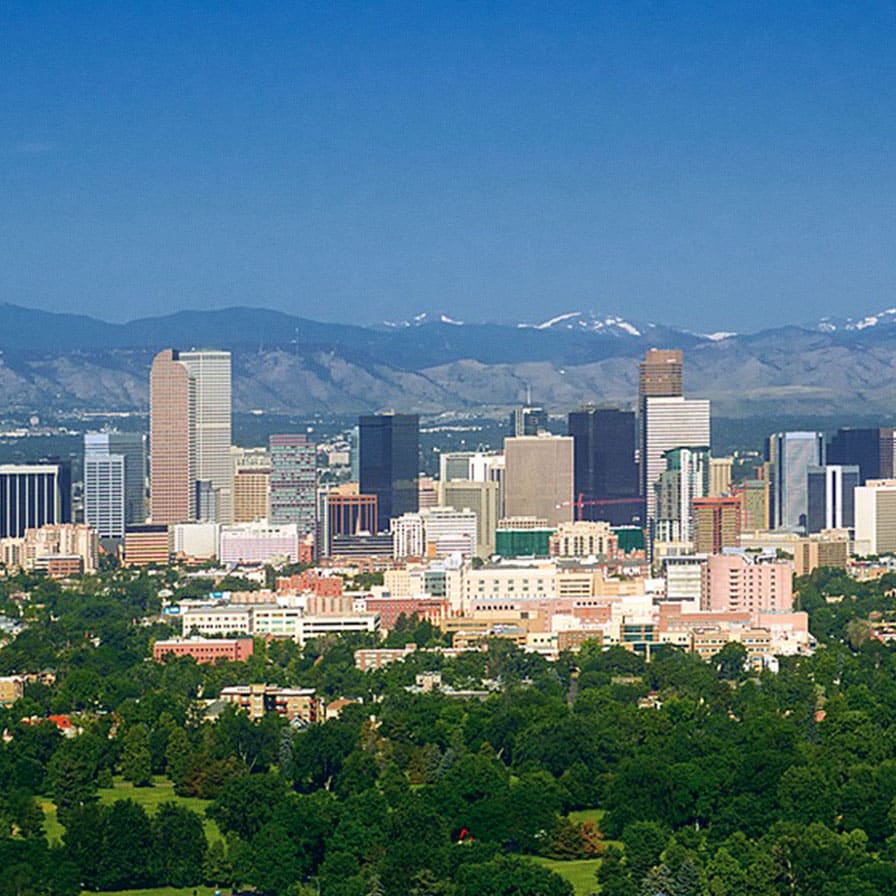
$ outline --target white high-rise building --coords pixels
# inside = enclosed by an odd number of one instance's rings
[[[85,454],[84,463],[84,521],[96,530],[100,538],[123,539],[126,524],[125,503],[125,457],[120,454],[93,452],[88,450]]]
[[[412,557],[419,558],[424,556],[424,528],[422,515],[418,512],[409,512],[392,520],[391,525],[393,540],[393,555],[397,560]]]
[[[655,520],[656,498],[654,486],[658,478],[666,470],[665,452],[684,446],[709,446],[711,434],[710,419],[710,401],[705,399],[686,399],[682,397],[645,397],[644,402],[644,441],[641,458],[642,470],[642,487],[646,503],[646,514],[648,519]]]
[[[868,480],[865,485],[855,488],[855,535],[854,552],[860,556],[890,554],[896,553],[896,480]]]
[[[232,522],[232,486],[233,474],[230,450],[232,438],[232,407],[231,352],[218,350],[180,351],[177,359],[185,365],[195,384],[195,440],[196,460],[195,479],[199,482],[209,482],[214,492],[215,521],[225,524]]]
[[[433,507],[422,511],[424,532],[427,554],[434,553],[439,556],[458,553],[468,557],[475,555],[477,546],[477,513],[472,509],[467,508],[458,510],[452,507]]]
[[[123,459],[124,464],[123,468],[124,520],[125,525],[140,524],[144,522],[146,515],[145,499],[146,495],[146,439],[142,432],[105,431],[85,434],[84,441],[85,462],[88,457],[107,455],[120,455]],[[85,478],[85,506],[89,503],[94,503],[94,498],[88,492],[88,486]]]
[[[396,559],[457,554],[469,557],[476,553],[477,541],[477,513],[470,509],[457,510],[451,507],[431,507],[415,513],[407,513],[392,520],[393,554]]]

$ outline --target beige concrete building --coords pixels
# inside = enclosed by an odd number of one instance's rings
[[[477,537],[476,554],[482,559],[487,559],[495,553],[495,533],[500,515],[500,484],[495,481],[476,481],[465,479],[442,481],[440,489],[441,505],[461,509],[470,509],[476,514],[477,526]]]
[[[269,452],[263,448],[241,448],[233,447],[231,453],[233,468],[233,523],[247,523],[270,518],[271,468],[271,460]]]
[[[796,576],[807,575],[816,569],[822,567],[847,568],[850,554],[849,530],[840,529],[838,530],[825,530],[819,534],[799,539],[794,548],[794,564]]]
[[[0,678],[0,705],[11,705],[24,696],[24,680],[18,676],[4,676]]]
[[[550,557],[579,558],[603,556],[608,558],[616,555],[618,551],[618,538],[612,531],[610,524],[606,522],[575,521],[562,523],[550,538],[549,545]]]
[[[239,707],[248,713],[251,720],[258,721],[269,711],[283,716],[292,721],[299,721],[310,724],[322,721],[322,704],[314,689],[288,688],[263,684],[227,686],[221,690],[220,699],[225,702]]]
[[[671,397],[683,395],[683,354],[681,350],[648,349],[645,353],[644,359],[639,365],[639,402],[648,397]]]
[[[573,441],[571,437],[541,435],[505,438],[505,515],[509,517],[531,516],[545,518],[552,527],[573,519],[573,488],[574,480]]]
[[[896,479],[868,480],[865,485],[855,488],[855,540],[854,553],[860,556],[879,555],[896,553]]]
[[[166,565],[170,560],[171,548],[171,534],[168,525],[145,524],[126,528],[123,549],[123,565],[128,566]]]
[[[710,459],[710,473],[709,496],[714,497],[720,497],[731,493],[732,483],[733,463],[735,459],[731,456],[715,457]]]
[[[735,489],[735,493],[741,497],[742,505],[742,529],[747,530],[767,530],[770,524],[769,508],[770,504],[770,495],[769,482],[768,478],[744,480]]]
[[[719,553],[726,548],[738,546],[741,528],[742,514],[742,502],[740,497],[724,496],[695,498],[693,502],[694,532],[695,552],[709,554]]]
[[[98,536],[95,529],[84,524],[64,523],[46,525],[39,528],[28,529],[21,539],[4,539],[0,548],[0,557],[10,568],[17,567],[27,570],[50,570],[51,565],[87,574],[96,572],[98,560]]]
[[[473,599],[482,598],[545,597],[555,596],[557,585],[557,570],[554,564],[546,563],[536,566],[486,566],[479,569],[468,569],[464,577],[464,606],[468,606]]]

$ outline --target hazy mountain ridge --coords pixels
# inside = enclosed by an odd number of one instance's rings
[[[719,413],[744,415],[782,413],[831,415],[843,411],[890,415],[896,406],[896,312],[886,311],[853,321],[824,321],[804,327],[786,326],[752,333],[700,335],[614,316],[570,312],[534,325],[463,323],[445,313],[422,315],[409,324],[374,328],[319,322],[267,309],[242,308],[185,312],[113,325],[84,316],[56,314],[0,304],[0,412],[60,410],[147,410],[149,401],[148,372],[154,352],[168,346],[228,348],[234,355],[234,406],[239,410],[351,413],[390,407],[424,412],[500,408],[523,401],[529,387],[534,399],[559,413],[586,401],[632,404],[637,391],[637,361],[647,347],[684,348],[687,394],[712,398]]]

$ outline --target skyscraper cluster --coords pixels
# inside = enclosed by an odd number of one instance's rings
[[[882,540],[869,535],[889,499],[882,485],[875,500],[857,490],[896,479],[896,432],[892,429],[840,429],[827,446],[820,432],[777,432],[767,439],[765,461],[753,473],[736,470],[734,457],[712,457],[710,401],[685,395],[683,352],[651,348],[638,366],[638,394],[630,407],[587,405],[568,414],[565,434],[555,433],[545,409],[530,402],[510,414],[503,450],[447,452],[440,455],[438,480],[421,475],[419,416],[395,412],[361,415],[341,462],[358,474],[348,482],[319,479],[317,447],[305,433],[274,433],[264,448],[233,448],[231,358],[227,351],[166,349],[155,356],[150,373],[150,436],[112,431],[87,434],[84,446],[84,519],[104,539],[118,540],[144,522],[157,528],[203,523],[219,526],[191,536],[179,529],[178,545],[205,545],[204,554],[220,546],[221,527],[250,525],[282,527],[321,556],[394,552],[394,539],[400,537],[402,554],[446,550],[449,544],[465,545],[461,553],[487,559],[508,545],[529,546],[536,557],[546,550],[552,533],[569,524],[609,524],[619,545],[641,546],[655,560],[691,551],[712,554],[738,546],[743,533],[767,529],[802,535],[857,528],[863,513],[865,542]],[[52,522],[72,517],[67,490],[34,473],[0,487],[1,526],[17,533],[33,519]],[[597,533],[580,529],[570,536],[577,543],[599,544]],[[59,467],[52,482],[64,483],[66,471]]]

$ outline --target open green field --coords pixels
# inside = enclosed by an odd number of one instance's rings
[[[571,883],[577,896],[589,896],[599,891],[595,876],[596,871],[600,864],[600,859],[589,859],[561,861],[538,857],[532,857],[534,861],[554,872]]]
[[[205,817],[205,810],[210,801],[192,797],[182,797],[175,794],[173,782],[161,776],[154,776],[152,787],[137,788],[120,777],[115,777],[113,786],[109,788],[101,788],[98,792],[100,803],[109,804],[122,799],[130,799],[142,806],[150,816],[154,815],[160,805],[165,802],[173,802],[196,813],[202,818],[206,836],[209,842],[223,838],[215,822]],[[44,799],[41,803],[45,816],[45,828],[49,842],[61,840],[65,828],[58,822],[55,803]],[[174,896],[159,890],[148,891],[163,896]]]

